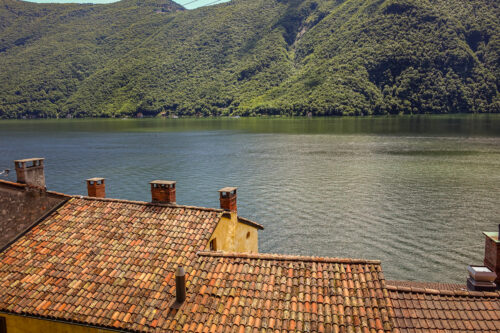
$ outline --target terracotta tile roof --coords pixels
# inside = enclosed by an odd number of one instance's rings
[[[395,312],[394,325],[403,332],[500,332],[500,292],[474,292],[455,290],[441,290],[405,287],[387,286]]]
[[[162,319],[161,325],[170,330],[225,332],[290,331],[299,332],[392,332],[390,299],[384,285],[384,278],[379,261],[372,261],[348,259],[306,257],[260,254],[250,254],[211,252],[200,252],[199,258],[190,278],[191,283],[186,301],[179,310],[172,310],[167,317]]]
[[[386,283],[389,286],[401,287],[420,288],[425,289],[446,290],[468,290],[465,284],[444,283],[440,282],[429,282],[409,281],[391,280],[387,280]]]
[[[127,331],[153,332],[166,331],[235,332],[289,331],[306,332],[497,332],[500,325],[500,293],[481,293],[456,290],[459,285],[394,281],[386,285],[379,261],[371,260],[212,252],[203,252],[210,237],[224,212],[217,209],[78,197],[73,197],[0,254],[0,311],[35,316]],[[173,306],[175,298],[175,269],[180,265],[185,266],[187,274],[187,300],[179,307]],[[450,290],[430,289],[444,287]]]
[[[196,252],[204,249],[223,212],[217,210],[168,206],[100,199],[73,198],[0,254],[0,311],[38,316],[128,330],[153,331],[159,324],[174,297],[175,289],[175,268],[179,265],[185,265],[189,274],[191,264],[196,258]]]
[[[392,330],[391,323],[392,310],[379,261],[270,255],[266,254],[230,254],[198,252],[203,251],[223,212],[219,210],[139,203],[116,200],[74,197],[0,254],[0,311],[22,314],[130,331],[152,332],[169,331],[244,332],[281,329],[293,331],[358,332],[388,332]],[[187,299],[179,308],[175,306],[175,268],[183,264],[187,273]]]

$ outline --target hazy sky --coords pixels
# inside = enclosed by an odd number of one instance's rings
[[[94,3],[98,4],[115,2],[118,0],[28,0],[26,1],[41,3]],[[186,8],[191,9],[199,7],[208,4],[212,3],[217,0],[198,0],[186,6]],[[174,2],[176,2],[182,5],[190,2],[194,0],[177,0]],[[225,2],[230,0],[221,0],[220,3]]]

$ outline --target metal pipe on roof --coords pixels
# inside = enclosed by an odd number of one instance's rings
[[[175,274],[176,278],[176,302],[178,303],[182,303],[185,301],[186,297],[186,286],[185,271],[183,267],[179,266],[177,269]]]

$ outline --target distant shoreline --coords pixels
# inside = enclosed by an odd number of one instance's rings
[[[500,113],[492,112],[486,113],[445,113],[439,114],[435,113],[419,114],[393,114],[351,115],[319,115],[305,116],[283,115],[267,115],[223,116],[207,116],[203,117],[191,116],[163,117],[165,116],[147,116],[139,117],[135,116],[117,117],[75,117],[67,118],[68,117],[55,118],[0,118],[0,121],[10,121],[19,120],[23,121],[36,120],[112,120],[160,120],[158,119],[166,120],[189,119],[193,120],[224,119],[230,120],[247,119],[307,119],[346,118],[358,118],[362,119],[367,118],[388,118],[411,117],[459,117],[495,115],[500,115]]]

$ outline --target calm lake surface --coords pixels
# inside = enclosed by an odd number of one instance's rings
[[[386,278],[465,283],[467,264],[482,264],[485,238],[480,231],[496,231],[500,218],[500,115],[461,116],[427,116],[359,118],[267,119],[145,119],[0,121],[0,169],[9,168],[13,171],[7,179],[15,181],[13,159],[45,156],[47,188],[71,194],[86,194],[85,178],[106,177],[108,197],[150,201],[149,181],[156,179],[176,180],[178,204],[218,207],[218,189],[225,186],[238,186],[238,213],[264,225],[266,229],[260,233],[260,252],[381,259]]]

